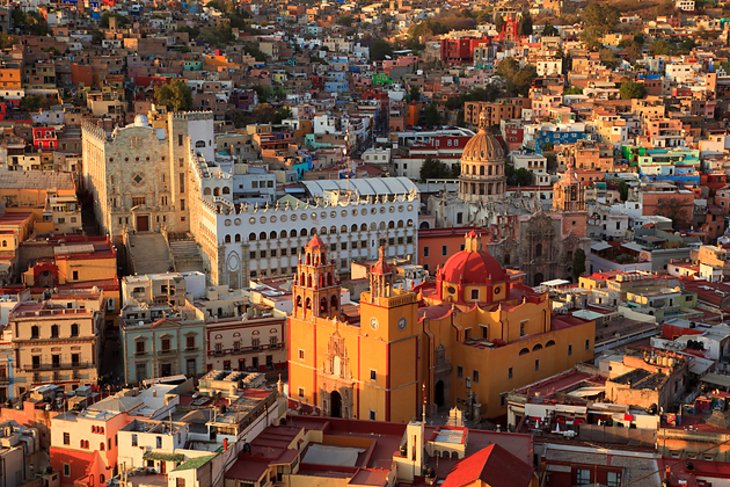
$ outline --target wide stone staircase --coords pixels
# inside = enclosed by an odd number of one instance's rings
[[[168,236],[169,248],[171,252],[173,265],[176,271],[181,272],[186,272],[195,271],[204,272],[204,263],[199,246],[191,235],[187,234],[182,236]]]
[[[128,236],[126,243],[129,268],[133,274],[139,274],[164,273],[174,269],[167,242],[162,234],[155,232],[138,232]]]

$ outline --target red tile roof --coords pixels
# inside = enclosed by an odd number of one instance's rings
[[[458,462],[446,477],[440,487],[462,487],[476,481],[480,480],[491,487],[528,487],[533,477],[533,470],[532,466],[522,461],[505,449],[496,444],[492,444]]]

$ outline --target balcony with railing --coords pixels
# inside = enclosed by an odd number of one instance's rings
[[[73,362],[69,363],[53,363],[31,364],[23,364],[18,367],[24,371],[46,371],[69,370],[75,370],[92,368],[96,368],[96,364],[89,362]]]
[[[275,351],[284,349],[284,343],[278,343],[276,344],[263,344],[258,346],[238,347],[216,349],[208,351],[208,356],[218,356],[235,355],[255,352],[268,351]]]

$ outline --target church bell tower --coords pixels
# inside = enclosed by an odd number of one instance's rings
[[[337,281],[335,268],[333,263],[327,259],[326,246],[316,234],[306,246],[304,254],[299,256],[297,271],[292,289],[294,304],[293,315],[297,318],[308,320],[316,318],[332,318],[338,315],[340,307],[340,287]]]

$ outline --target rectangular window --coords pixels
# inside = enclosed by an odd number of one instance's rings
[[[70,477],[71,473],[71,471],[70,464],[63,464],[63,473],[64,477]]]
[[[298,397],[303,398],[304,398],[305,393],[303,388],[299,387],[301,388],[298,388]]]
[[[195,336],[190,335],[192,336],[186,336],[186,348],[190,350],[195,348]]]
[[[278,337],[276,336],[270,336],[269,339],[269,343],[270,347],[274,347],[274,348],[278,346]]]
[[[471,299],[477,301],[479,300],[479,290],[477,289],[472,289],[471,292]]]
[[[137,434],[132,434],[131,438],[132,446],[134,447],[138,446],[138,438]]]
[[[70,433],[66,432],[64,432],[63,435],[63,444],[66,445],[70,445],[71,442],[70,437]]]
[[[369,413],[369,418],[371,421],[375,421],[376,419],[376,412],[372,410],[370,410]]]
[[[607,472],[607,487],[620,487],[621,483],[621,476],[619,472]]]
[[[140,206],[145,205],[145,201],[146,201],[145,197],[133,197],[132,200],[132,205],[135,206]]]
[[[375,381],[377,378],[377,374],[376,370],[371,369],[370,372],[370,380],[371,380]]]
[[[590,469],[578,469],[576,472],[576,483],[579,485],[589,484],[591,481],[591,473]]]
[[[573,346],[569,344],[568,347],[568,356],[571,356],[573,351],[572,347]]]
[[[457,366],[457,376],[458,378],[462,378],[463,376],[463,367],[461,366]]]
[[[252,339],[252,348],[255,349],[259,349],[260,347],[260,339],[256,338]]]
[[[479,372],[476,370],[474,370],[473,373],[473,381],[474,383],[478,383],[479,381]]]
[[[444,256],[448,255],[448,250],[446,245],[443,245],[442,248],[442,256]]]
[[[539,359],[536,359],[534,365],[534,369],[535,371],[539,371],[540,367],[540,363]]]
[[[513,377],[513,369],[514,368],[510,367],[508,369],[508,379],[512,379]]]
[[[520,324],[520,336],[522,336],[526,335],[526,328],[527,320],[523,320]]]
[[[75,281],[79,279],[79,275],[78,271],[72,271],[72,279]]]
[[[178,134],[178,146],[182,146],[183,144],[183,136],[182,134]]]
[[[300,360],[304,360],[305,356],[305,351],[303,349],[299,349],[298,354]]]

